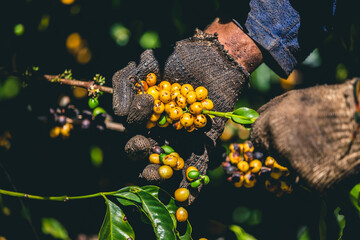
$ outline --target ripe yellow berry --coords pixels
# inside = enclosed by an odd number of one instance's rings
[[[181,156],[176,152],[173,152],[168,155],[174,156],[178,158]]]
[[[175,168],[174,166],[174,170],[182,170],[184,168],[184,164],[185,164],[183,159],[181,157],[177,157],[177,164]]]
[[[205,99],[201,101],[202,105],[203,105],[203,109],[208,110],[212,110],[213,108],[213,102],[209,99]]]
[[[149,158],[150,163],[156,164],[160,164],[159,154],[154,153],[150,155]]]
[[[197,100],[201,101],[205,99],[208,95],[208,91],[205,87],[201,86],[200,86],[195,89]]]
[[[189,190],[186,188],[179,188],[175,191],[174,195],[175,199],[180,202],[183,202],[187,200],[189,196]]]
[[[175,156],[167,155],[163,158],[163,164],[167,165],[173,168],[176,167],[177,163],[177,158]]]
[[[144,92],[145,91],[147,91],[149,87],[148,88],[148,84],[144,81],[142,81],[141,80],[141,84],[139,83],[136,83],[135,86],[140,91],[142,92],[141,87],[141,85],[142,84]]]
[[[170,92],[171,90],[171,86],[170,82],[166,81],[162,81],[158,86],[160,90],[166,90]]]
[[[153,73],[149,73],[146,77],[146,81],[148,85],[149,87],[150,85],[150,87],[155,85],[157,80],[157,78],[155,74]]]
[[[178,83],[173,83],[171,86],[171,92],[176,91],[174,90],[179,90],[180,92],[181,88],[181,85]]]
[[[201,103],[200,102],[196,102],[192,104],[191,104],[189,108],[190,113],[195,114],[193,115],[197,115],[201,113],[202,113],[203,108]]]
[[[166,123],[162,124],[157,123],[158,126],[164,128],[168,126],[169,124],[169,122],[164,122]]]
[[[50,137],[53,138],[54,138],[60,135],[61,130],[62,129],[58,126],[55,127],[50,130]]]
[[[181,94],[184,96],[186,96],[188,92],[193,91],[194,91],[194,87],[193,89],[192,85],[188,84],[184,84],[183,86],[182,84],[181,90]]]
[[[160,167],[158,171],[159,171],[159,173],[160,177],[164,179],[168,179],[172,177],[173,173],[173,169],[170,166],[164,165]]]
[[[157,90],[155,86],[150,87],[147,91],[147,94],[149,94],[155,99],[153,100],[158,100],[160,95],[159,91]]]
[[[173,120],[179,120],[183,114],[183,110],[179,107],[173,107],[175,108],[171,108],[169,112],[169,117]]]
[[[271,171],[270,175],[272,178],[277,180],[278,179],[283,175],[280,169],[276,168],[273,168]]]
[[[179,130],[183,128],[183,125],[179,122],[181,121],[178,121],[173,123],[173,127],[177,130]]]
[[[189,91],[187,95],[186,94],[186,99],[188,104],[192,104],[192,103],[196,102],[197,98],[196,100],[196,95],[195,91]]]
[[[240,161],[237,165],[238,169],[242,172],[247,172],[249,169],[249,164],[245,161]]]
[[[275,159],[269,156],[268,156],[265,161],[265,166],[269,167],[273,167],[274,163],[276,162]]]
[[[149,129],[150,129],[156,126],[156,122],[154,122],[148,121],[146,125],[146,128]]]
[[[183,126],[188,127],[192,125],[193,125],[194,121],[194,116],[192,114],[188,113],[185,113],[181,116],[180,121],[180,122]]]
[[[158,114],[162,114],[160,113],[164,112],[165,107],[164,103],[159,100],[155,100],[154,103],[153,111]]]
[[[162,90],[160,91],[160,95],[159,97],[162,102],[165,103],[165,104],[170,102],[171,101],[170,92],[166,90]]]
[[[173,122],[173,120],[168,116],[170,115],[166,115],[166,121],[170,124],[174,123]]]
[[[192,126],[184,127],[188,132],[193,132],[195,129],[196,128],[195,125],[190,125]]]
[[[169,113],[170,109],[176,107],[176,103],[173,101],[171,101],[165,104],[165,112],[168,113]]]
[[[180,95],[181,95],[180,90],[173,90],[175,91],[171,92],[171,96],[170,94],[171,98],[171,100],[175,101],[176,97]]]
[[[234,183],[234,186],[238,188],[242,187],[244,182],[244,176],[242,175],[240,175],[240,177],[239,181]]]
[[[250,142],[252,141],[246,141],[244,144],[244,152],[249,152],[247,151],[252,152],[254,151],[254,147],[252,143]]]
[[[237,152],[231,152],[229,155],[230,162],[233,164],[235,164],[239,163],[241,159],[241,155]]]
[[[149,121],[154,122],[158,121],[161,115],[162,114],[152,113],[152,115],[150,117]]]
[[[177,97],[176,95],[175,101],[177,105],[181,108],[185,108],[187,106],[187,102],[185,97],[182,95],[178,95]]]
[[[182,207],[179,207],[176,212],[176,218],[178,222],[183,222],[187,220],[188,218],[188,213],[186,209]]]
[[[254,159],[256,160],[252,160],[249,165],[252,173],[257,173],[261,170],[262,164],[260,160]]]
[[[207,123],[207,119],[206,119],[205,115],[202,114],[198,114],[195,118],[194,123],[195,127],[200,128],[201,128],[205,127]]]

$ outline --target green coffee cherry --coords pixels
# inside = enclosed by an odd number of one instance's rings
[[[159,159],[162,164],[163,164],[163,160],[166,155],[167,157],[167,154],[166,153],[162,153],[159,155]]]
[[[166,116],[164,115],[162,115],[159,120],[158,123],[160,125],[164,125],[167,121],[166,120]]]
[[[103,113],[107,113],[106,112],[102,107],[96,107],[93,111],[93,115],[96,116]]]
[[[200,173],[199,172],[195,170],[191,170],[188,174],[188,177],[191,179],[197,179],[199,177]]]
[[[197,179],[199,180],[196,180],[192,182],[190,183],[192,184],[190,184],[192,188],[195,188],[201,185],[201,179]]]
[[[206,175],[202,176],[202,178],[204,185],[206,185],[210,182],[210,178]]]
[[[91,109],[92,109],[96,108],[99,104],[98,98],[91,98],[88,100],[88,104]]]

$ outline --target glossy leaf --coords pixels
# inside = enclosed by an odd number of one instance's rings
[[[155,197],[151,194],[142,190],[136,193],[140,198],[142,202],[142,207],[151,221],[154,229],[155,234],[158,240],[169,240],[176,239],[175,226],[171,215],[169,211],[163,203],[159,199]]]
[[[181,240],[192,240],[191,233],[192,235],[192,226],[191,226],[189,221],[187,221],[187,229],[184,235],[183,235],[179,237],[180,239]]]
[[[245,119],[235,115],[232,115],[231,118],[235,123],[242,124],[251,124],[255,121],[253,120]]]
[[[105,198],[105,202],[107,206],[107,211],[101,228],[99,234],[99,240],[122,240],[122,239],[126,240],[135,239],[135,235],[133,230],[121,208],[112,202]]]
[[[237,109],[232,113],[232,114],[245,117],[249,119],[253,119],[254,120],[259,117],[259,114],[254,110],[246,107],[242,107]]]
[[[68,233],[64,226],[57,220],[53,218],[43,218],[42,221],[42,231],[44,234],[48,234],[52,236],[53,238],[66,240],[69,239]]]
[[[246,231],[239,226],[237,225],[231,225],[229,228],[229,230],[233,231],[236,236],[238,240],[256,240],[256,238],[249,234],[245,232]]]

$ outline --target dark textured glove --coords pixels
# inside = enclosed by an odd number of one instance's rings
[[[350,180],[360,171],[360,134],[357,134],[358,123],[356,121],[357,97],[359,89],[354,88],[354,83],[359,80],[354,79],[342,84],[327,86],[318,86],[302,90],[294,90],[275,98],[258,110],[260,116],[253,125],[252,138],[253,143],[267,150],[283,164],[298,174],[308,187],[327,196],[334,189],[347,189],[355,182]]]
[[[172,83],[177,82],[181,84],[190,83],[195,88],[201,85],[208,89],[208,96],[214,102],[214,111],[232,111],[239,95],[243,87],[247,85],[249,73],[230,56],[229,56],[218,41],[216,36],[203,33],[202,31],[197,30],[194,36],[191,38],[177,42],[173,52],[166,62],[165,66],[163,79]],[[148,144],[143,142],[145,138],[137,136],[130,140],[126,145],[126,151],[131,158],[146,157],[146,150],[141,150],[142,154],[138,154],[139,149],[144,149],[144,146],[152,146],[157,142],[161,144],[166,140],[186,161],[182,180],[179,187],[188,187],[189,184],[185,176],[185,169],[189,166],[193,166],[197,167],[201,174],[205,174],[208,167],[209,157],[215,148],[217,139],[222,133],[226,119],[215,117],[209,121],[207,126],[203,129],[189,133],[185,131],[177,131],[171,128],[151,130],[151,139]],[[150,165],[143,170],[142,176],[149,180],[159,180],[156,166]],[[200,188],[191,191],[191,195],[188,204],[194,200]],[[114,106],[116,112],[117,101],[123,101],[120,94],[114,101]],[[132,74],[122,74],[126,71],[121,70],[117,74],[122,73],[121,76],[128,76]],[[113,81],[113,84],[118,84],[119,81]],[[118,91],[114,87],[114,94]],[[114,80],[119,78],[114,76]]]

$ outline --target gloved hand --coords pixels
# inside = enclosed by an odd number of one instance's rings
[[[355,113],[359,110],[358,96],[359,92],[359,79],[353,79],[342,84],[318,86],[306,89],[290,91],[273,99],[258,110],[260,116],[253,125],[251,138],[254,145],[266,150],[282,164],[288,167],[294,174],[298,174],[307,187],[324,195],[329,195],[333,189],[348,189],[357,181],[350,181],[360,170],[360,134],[358,130],[359,119]]]
[[[201,85],[208,89],[208,97],[214,102],[214,110],[223,112],[232,111],[239,95],[242,89],[247,85],[248,81],[249,73],[225,51],[215,35],[206,34],[198,29],[193,37],[177,42],[173,52],[166,62],[162,81],[166,80],[172,83],[177,82],[181,84],[189,83],[195,88]],[[183,178],[179,186],[187,188],[189,184],[185,176],[185,171],[188,166],[196,166],[201,174],[206,174],[207,167],[209,160],[209,156],[216,146],[216,142],[223,130],[226,119],[215,117],[207,125],[204,130],[200,130],[189,133],[185,131],[177,131],[169,127],[165,129],[151,130],[149,135],[145,137],[139,135],[132,138],[126,145],[125,150],[128,154],[130,158],[144,158],[149,152],[151,147],[166,140],[185,160],[185,166],[183,172]],[[144,73],[155,72],[151,69],[144,68],[142,62],[146,62],[144,56],[152,63],[156,62],[152,56],[151,51],[149,50],[142,54],[141,62],[137,68],[132,64],[116,73],[113,78],[114,94],[114,101],[113,105],[115,114],[122,116],[127,115],[128,123],[131,124],[135,121],[129,121],[129,117],[133,115],[143,115],[143,106],[147,104],[139,104],[136,98],[144,98],[147,94],[138,95],[134,97],[134,92],[130,90],[132,86],[129,82],[131,78],[144,76]],[[157,166],[149,165],[143,171],[142,176],[149,180],[158,180]],[[194,200],[200,188],[190,191],[189,204]],[[144,119],[149,120],[149,114]],[[153,67],[157,64],[149,64]],[[153,102],[148,105],[152,106]]]

